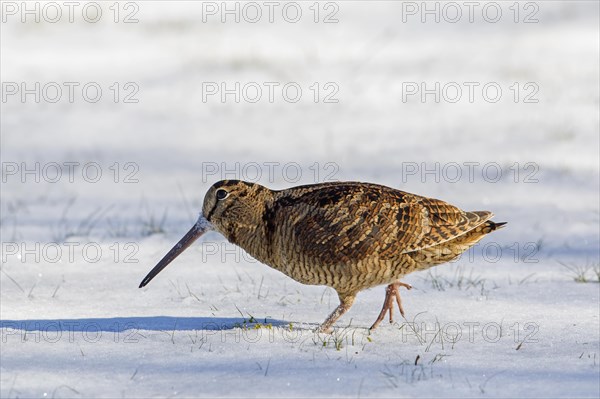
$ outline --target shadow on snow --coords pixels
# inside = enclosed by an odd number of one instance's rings
[[[43,331],[47,332],[60,331],[80,331],[93,332],[97,331],[118,332],[129,330],[170,331],[215,330],[226,330],[245,325],[253,325],[248,318],[192,317],[147,316],[149,317],[124,317],[102,318],[58,319],[4,320],[0,320],[0,328],[29,331]],[[268,319],[259,319],[254,322],[269,324],[276,326],[284,326],[289,323],[280,320]]]

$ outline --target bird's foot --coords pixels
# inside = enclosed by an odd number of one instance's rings
[[[315,331],[319,333],[330,334],[334,331],[333,327],[336,321],[345,313],[349,310],[353,303],[355,299],[355,293],[343,295],[338,293],[340,300],[340,304],[319,327],[319,328]]]
[[[332,326],[326,326],[325,324],[321,324],[315,331],[315,332],[325,334],[329,334],[333,333],[334,330]]]
[[[370,328],[370,330],[374,330],[380,323],[384,319],[387,312],[389,311],[389,317],[390,323],[393,323],[393,316],[394,298],[398,305],[400,313],[404,318],[404,312],[399,291],[400,286],[404,287],[409,290],[413,287],[409,284],[399,281],[394,283],[390,284],[386,287],[386,294],[383,306],[381,311],[377,319]]]

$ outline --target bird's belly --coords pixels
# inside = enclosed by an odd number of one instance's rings
[[[317,243],[310,245],[298,241],[294,234],[282,234],[285,232],[277,229],[271,240],[258,240],[247,243],[239,243],[250,255],[259,261],[283,273],[298,282],[309,285],[325,285],[333,288],[339,292],[351,292],[355,293],[361,290],[384,284],[388,284],[399,279],[404,275],[414,270],[414,261],[406,255],[390,256],[381,257],[377,252],[361,251],[355,251],[351,253],[342,249],[322,248]]]
[[[333,288],[339,292],[357,292],[369,288],[396,281],[411,271],[411,260],[402,257],[401,261],[395,260],[382,260],[375,258],[366,258],[359,261],[341,264],[322,264],[310,257],[295,256],[291,257],[281,257],[280,262],[268,263],[266,264],[280,271],[300,283],[310,285],[325,285]]]

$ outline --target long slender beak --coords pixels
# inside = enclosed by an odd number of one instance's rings
[[[145,286],[178,256],[194,242],[206,232],[212,230],[212,225],[201,215],[196,223],[184,236],[160,261],[147,275],[142,281],[139,286],[140,289]]]

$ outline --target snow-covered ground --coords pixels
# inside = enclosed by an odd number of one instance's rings
[[[0,231],[2,235],[0,397],[404,397],[596,397],[600,396],[599,194],[599,8],[597,2],[472,2],[441,3],[427,2],[428,10],[439,10],[439,15],[423,13],[423,2],[226,3],[233,14],[223,14],[222,2],[134,2],[76,3],[71,24],[67,3],[27,3],[34,14],[23,14],[22,2],[2,2],[1,45],[1,141],[2,177]],[[325,287],[304,286],[252,259],[214,233],[208,234],[142,290],[136,288],[143,277],[193,223],[209,185],[226,176],[252,180],[276,188],[329,180],[355,180],[375,182],[449,201],[467,210],[491,210],[509,226],[487,238],[456,262],[405,277],[415,288],[403,295],[407,319],[367,332],[383,304],[384,287],[364,291],[330,337],[312,332],[337,304],[335,292]],[[94,103],[98,87],[103,95]]]

